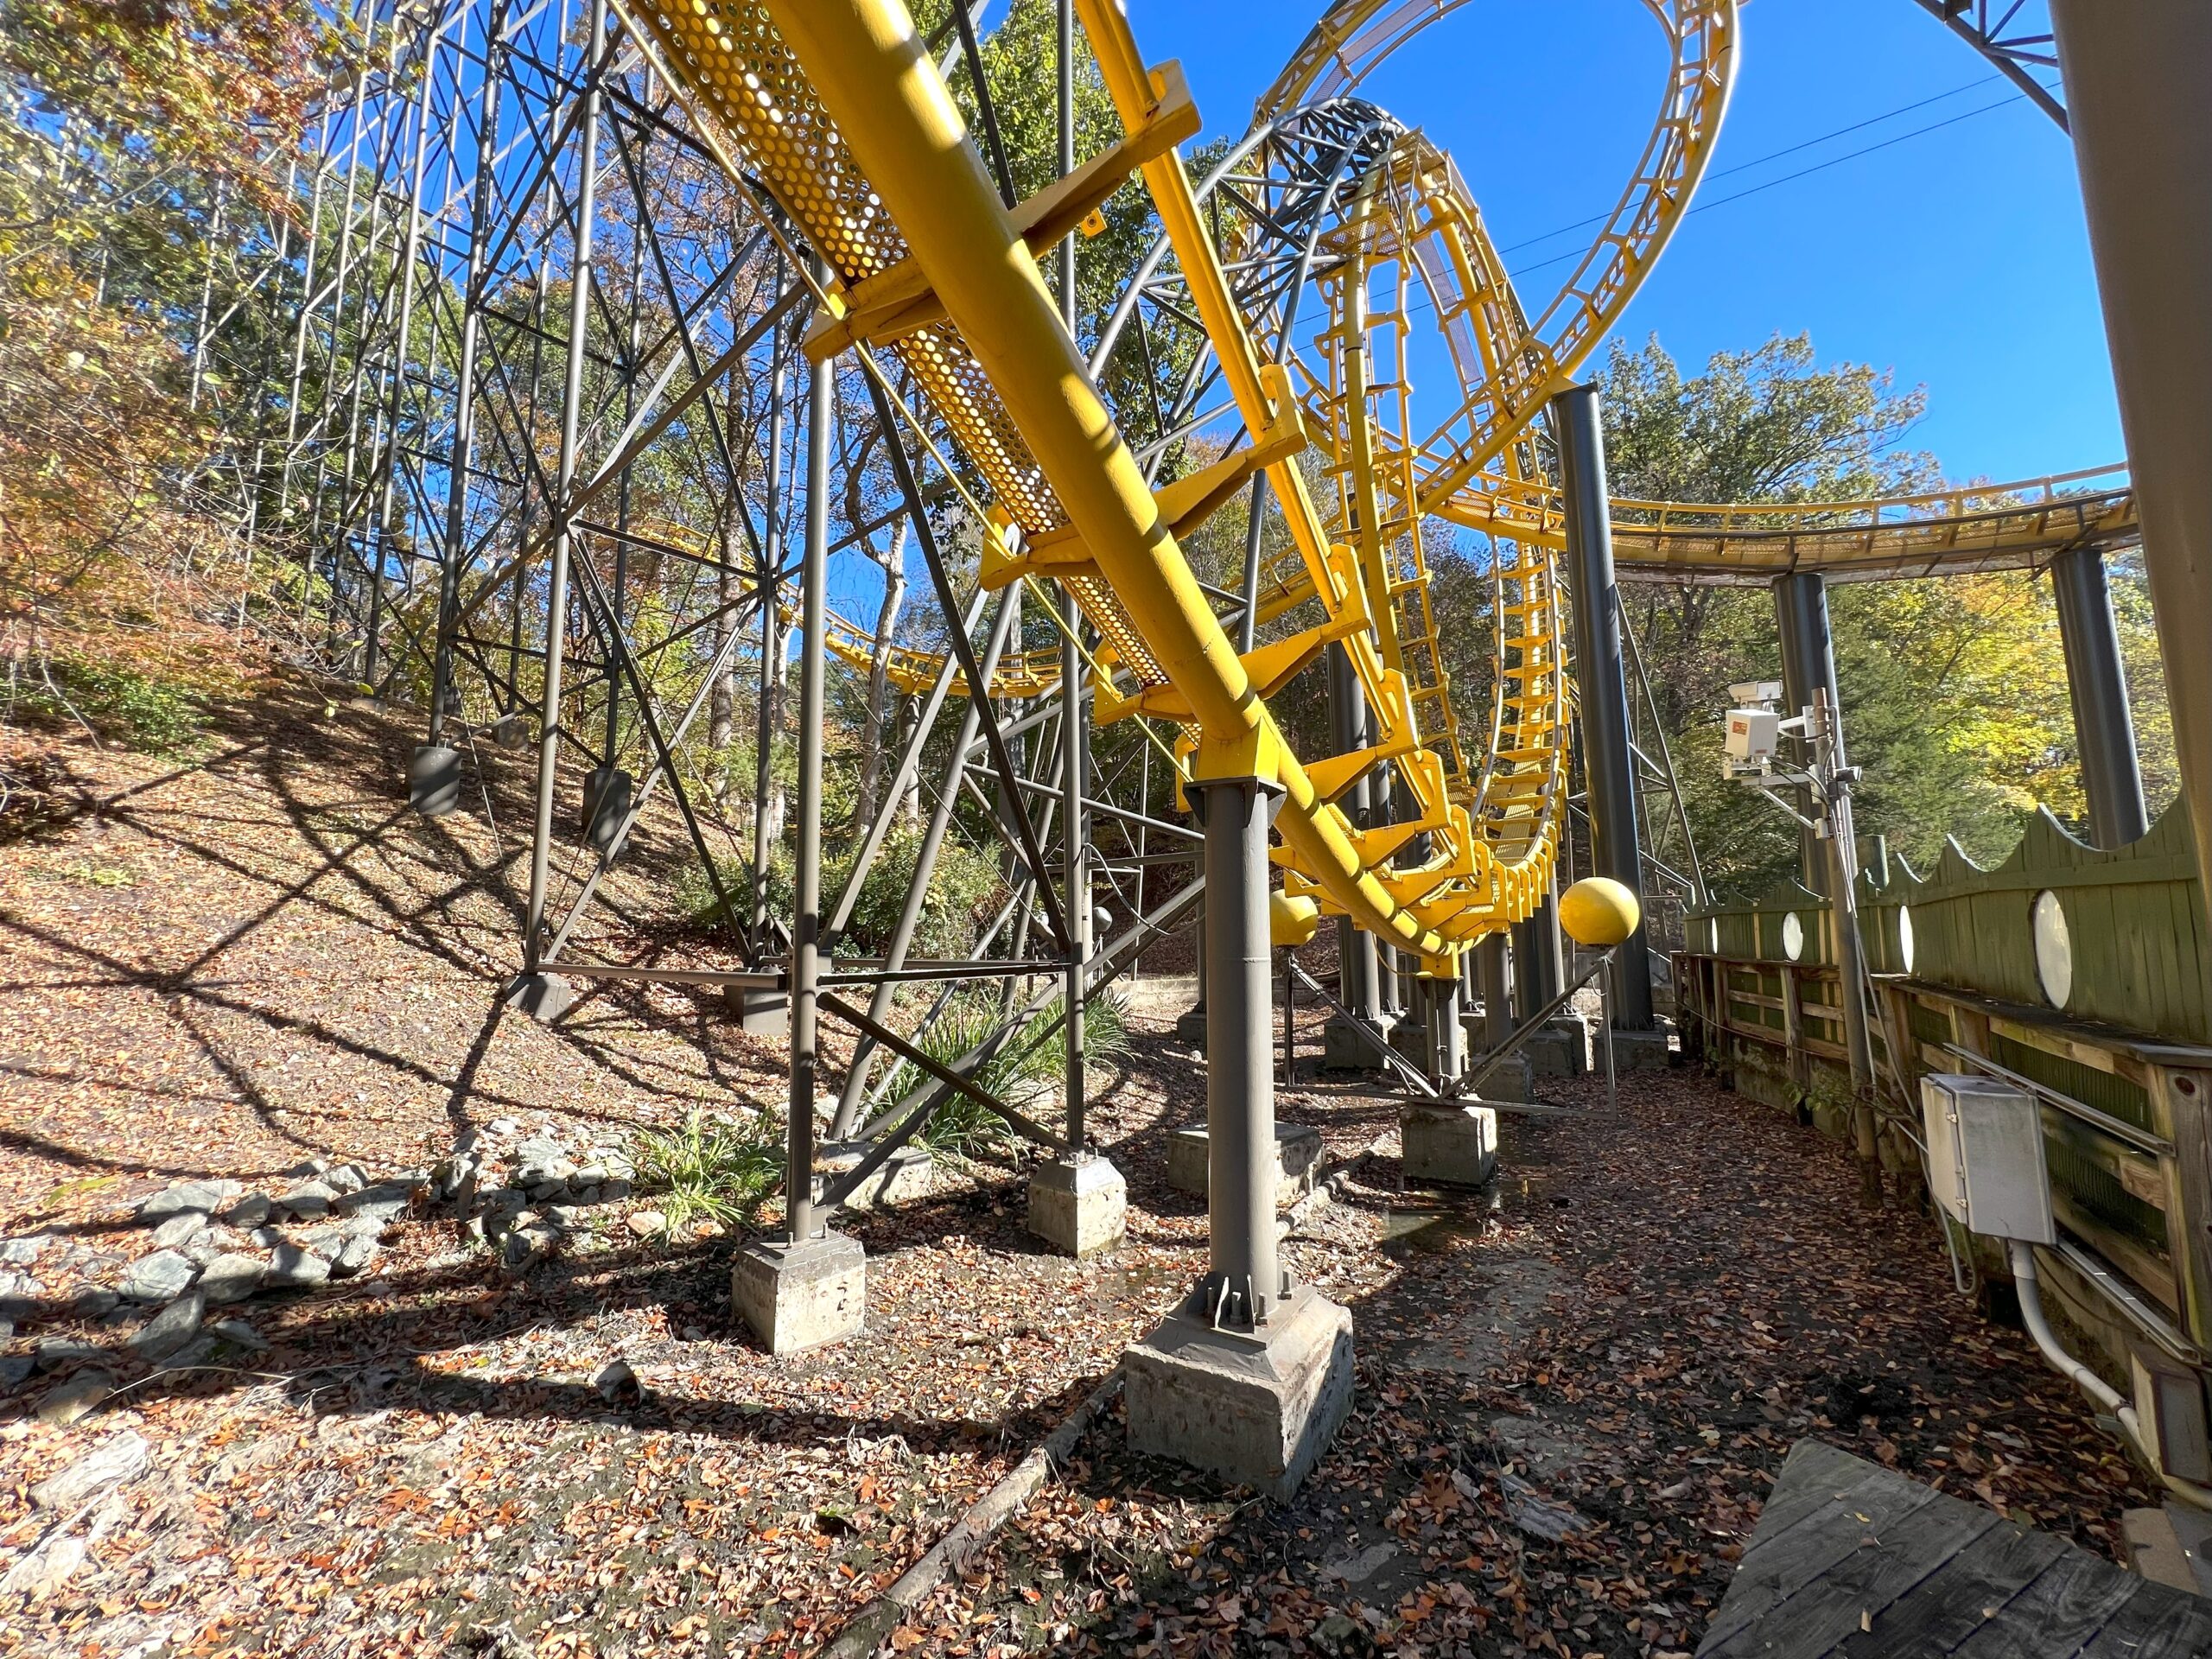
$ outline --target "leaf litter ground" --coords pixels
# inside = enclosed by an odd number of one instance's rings
[[[868,1329],[856,1342],[796,1361],[771,1361],[730,1329],[728,1235],[636,1243],[610,1214],[563,1255],[511,1274],[446,1217],[418,1211],[391,1232],[375,1276],[242,1304],[267,1350],[192,1371],[150,1370],[60,1302],[34,1307],[5,1353],[74,1338],[116,1381],[105,1408],[66,1428],[35,1414],[61,1370],[31,1373],[0,1398],[0,1573],[74,1527],[84,1559],[61,1582],[0,1603],[0,1652],[97,1655],[771,1654],[817,1648],[1086,1395],[1205,1265],[1203,1205],[1165,1185],[1166,1132],[1204,1121],[1204,1071],[1167,1033],[1173,1002],[1148,997],[1133,1015],[1134,1052],[1096,1084],[1093,1123],[1131,1182],[1131,1241],[1111,1259],[1077,1265],[1039,1253],[1022,1229],[1017,1173],[971,1165],[899,1211],[847,1219],[869,1251]],[[1378,1152],[1300,1217],[1286,1249],[1294,1269],[1354,1309],[1361,1360],[1355,1416],[1307,1491],[1281,1510],[1126,1449],[1116,1412],[1085,1437],[1074,1465],[894,1639],[901,1650],[1662,1654],[1693,1648],[1789,1442],[1809,1432],[2114,1554],[2120,1509],[2148,1500],[2112,1443],[2024,1344],[1956,1298],[1929,1227],[1901,1208],[1869,1221],[1839,1153],[1813,1133],[1681,1072],[1634,1078],[1624,1122],[1508,1122],[1505,1175],[1492,1200],[1413,1198],[1398,1191],[1391,1109],[1332,1088],[1286,1093],[1281,1115],[1323,1128],[1332,1165]],[[127,1208],[170,1182],[200,1176],[267,1182],[310,1156],[394,1170],[434,1160],[462,1129],[500,1120],[585,1141],[782,1097],[779,1047],[741,1035],[704,995],[630,988],[592,996],[556,1028],[495,1009],[513,961],[525,763],[486,757],[478,812],[424,823],[393,798],[410,735],[378,711],[280,695],[237,711],[188,764],[67,747],[41,754],[34,829],[0,847],[0,1232],[54,1232],[87,1281],[111,1280],[143,1242]],[[649,827],[593,945],[652,955],[667,923],[655,906],[685,853],[667,823]],[[128,1433],[151,1443],[147,1471],[68,1516],[38,1509],[32,1485]],[[1594,1089],[1573,1084],[1547,1097],[1592,1108]]]

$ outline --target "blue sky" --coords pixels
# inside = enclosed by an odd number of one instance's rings
[[[1698,199],[1705,203],[1942,122],[1948,125],[1691,216],[1624,319],[1620,332],[1634,344],[1653,331],[1688,371],[1715,350],[1752,346],[1775,333],[1809,332],[1822,359],[1870,362],[1929,392],[1929,414],[1909,441],[1936,454],[1952,479],[2016,479],[2118,461],[2123,451],[2071,154],[2057,127],[1909,0],[1756,0],[1745,7],[1737,87],[1713,168],[1744,169],[1709,180]],[[1663,39],[1642,0],[1475,0],[1431,28],[1362,90],[1454,154],[1502,250],[1534,243],[1506,256],[1533,313],[1573,269],[1572,260],[1530,270],[1590,234],[1535,238],[1611,207],[1644,143],[1662,83]],[[1126,0],[1146,57],[1182,60],[1211,136],[1244,129],[1255,99],[1311,26],[1320,0]],[[1929,99],[1936,100],[1770,162],[1760,157]]]

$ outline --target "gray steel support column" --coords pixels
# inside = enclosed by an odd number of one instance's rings
[[[794,920],[791,966],[791,1070],[786,1185],[789,1240],[797,1245],[816,1232],[811,1190],[818,1070],[818,1020],[823,731],[826,716],[826,583],[835,365],[834,358],[814,365],[810,375],[807,419],[807,511],[802,580]],[[826,283],[827,268],[817,262],[815,276]]]
[[[1576,652],[1573,668],[1579,692],[1594,871],[1624,883],[1642,899],[1643,893],[1637,817],[1636,782],[1620,631],[1620,605],[1613,558],[1603,435],[1596,388],[1575,385],[1553,398],[1561,463],[1567,539],[1572,574]],[[1641,921],[1616,960],[1614,1027],[1649,1031],[1655,1026],[1646,925]]]
[[[1776,581],[1773,589],[1779,641],[1786,715],[1795,717],[1814,706],[1817,694],[1824,691],[1833,705],[1840,706],[1825,577],[1817,572],[1795,572]],[[1811,829],[1800,826],[1800,880],[1808,891],[1830,895],[1832,885],[1828,852]],[[1805,817],[1815,816],[1815,804],[1808,787],[1796,791],[1796,810]]]
[[[1433,977],[1421,976],[1414,980],[1427,1033],[1425,1072],[1439,1084],[1454,1082],[1465,1072],[1465,1048],[1464,1029],[1461,1024],[1461,982],[1458,976]]]
[[[1087,961],[1092,948],[1092,909],[1087,856],[1089,828],[1084,801],[1088,778],[1089,731],[1078,633],[1082,618],[1071,592],[1063,587],[1060,594],[1063,880],[1071,947],[1063,984],[1065,1135],[1071,1156],[1084,1151],[1086,1095],[1085,1006]],[[1073,0],[1058,0],[1056,23],[1058,162],[1061,177],[1075,171],[1075,52]],[[1058,284],[1064,324],[1073,340],[1077,327],[1077,241],[1071,234],[1063,239],[1058,252]]]
[[[1484,1049],[1486,1052],[1502,1045],[1515,1027],[1507,993],[1507,936],[1502,932],[1485,936],[1471,953],[1483,1010]]]
[[[2212,872],[2212,9],[2199,0],[2129,0],[2123,5],[2051,0],[2050,9],[2120,408],[2143,527],[2145,562],[2163,651],[2177,754],[2202,872]],[[2202,883],[2203,901],[2212,906],[2212,880]]]
[[[453,692],[454,635],[459,625],[461,567],[466,554],[466,505],[473,464],[477,366],[486,250],[497,169],[489,160],[496,147],[502,88],[506,81],[499,40],[507,10],[503,0],[495,0],[486,23],[484,76],[479,118],[480,149],[471,213],[469,251],[462,277],[462,317],[454,397],[454,426],[448,462],[448,489],[441,569],[428,741],[433,747],[442,744],[447,707]],[[587,176],[595,179],[598,81],[594,75],[586,92],[588,111],[584,143]],[[541,721],[541,737],[558,722],[551,696],[558,684],[549,644],[547,709]],[[587,268],[589,232],[588,211],[580,202],[578,270]],[[573,424],[581,374],[579,365],[564,404],[564,420]],[[532,950],[543,906],[533,861],[533,892],[539,897],[531,913]],[[288,443],[282,498],[289,487],[292,452]],[[581,330],[582,306],[571,305],[572,327]],[[578,362],[581,333],[569,347],[571,363]],[[574,448],[564,428],[564,442]]]
[[[2095,546],[2081,546],[2063,550],[2053,562],[2051,571],[2092,842],[2107,850],[2125,846],[2145,835],[2149,826],[2124,667],[2102,554]]]
[[[1337,919],[1340,982],[1338,999],[1355,1014],[1378,1025],[1382,1016],[1377,945],[1374,935],[1356,926],[1347,917]],[[1354,752],[1369,745],[1368,715],[1363,690],[1342,645],[1332,642],[1325,649],[1329,689],[1332,747],[1338,754]],[[1342,804],[1357,828],[1368,828],[1369,785],[1364,777],[1350,789]]]
[[[535,816],[525,920],[525,971],[535,974],[542,962],[555,795],[563,725],[562,705],[568,588],[573,539],[570,499],[577,471],[580,416],[589,324],[601,80],[596,71],[588,71],[584,111],[577,138],[580,159],[569,329],[553,512],[557,515],[549,563],[544,668]],[[606,0],[591,0],[586,60],[595,59],[606,30]],[[457,584],[458,542],[449,546],[443,581]],[[442,628],[440,658],[449,662],[450,640]]]
[[[1230,1299],[1219,1322],[1245,1325],[1264,1318],[1282,1294],[1275,1236],[1275,1164],[1271,955],[1268,915],[1268,836],[1278,787],[1247,778],[1194,783],[1190,791],[1205,822],[1208,996],[1207,1097],[1210,1262],[1205,1301],[1210,1309]]]
[[[1561,950],[1556,917],[1556,896],[1548,892],[1527,920],[1512,926],[1513,1001],[1516,1020],[1531,1019],[1558,995],[1561,980]]]
[[[761,638],[759,689],[756,707],[756,759],[752,842],[753,888],[749,931],[755,950],[767,948],[769,872],[773,854],[766,810],[772,791],[772,748],[777,732],[776,676],[785,645],[780,614],[779,582],[784,553],[781,533],[783,517],[781,463],[785,407],[786,330],[780,323],[771,334],[770,439],[767,450],[765,531],[759,552],[763,565],[759,574]],[[780,288],[783,271],[780,254],[773,262],[775,285]]]

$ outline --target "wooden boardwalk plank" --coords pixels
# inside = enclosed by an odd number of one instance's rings
[[[2082,1551],[2069,1548],[1973,1636],[1952,1650],[1955,1659],[2025,1659],[2025,1656],[2050,1656],[2050,1659],[2074,1659],[2113,1616],[2147,1583]]]
[[[1830,1538],[1850,1544],[1850,1551],[1821,1572],[1796,1575],[1777,1564],[1788,1589],[1782,1599],[1733,1634],[1700,1648],[1706,1659],[1752,1659],[1772,1653],[1830,1654],[1867,1623],[1880,1628],[1889,1612],[1950,1560],[2004,1522],[1994,1513],[1985,1516],[1980,1527],[1961,1528],[1941,1504],[1932,1502],[1918,1507],[1877,1531],[1860,1529],[1854,1541],[1851,1526],[1830,1529]],[[1791,1536],[1804,1540],[1820,1530],[1809,1526],[1796,1529]]]
[[[2063,1539],[2008,1522],[2000,1522],[1916,1588],[1910,1609],[1892,1609],[1868,1631],[1851,1631],[1837,1650],[1847,1659],[1920,1659],[1927,1654],[1947,1654],[1992,1618],[2069,1549]]]
[[[1698,1651],[1699,1659],[2212,1659],[2212,1602],[2145,1581],[2060,1539],[2017,1525],[1980,1505],[1939,1493],[1904,1476],[1808,1439],[1791,1448],[1735,1577]]]

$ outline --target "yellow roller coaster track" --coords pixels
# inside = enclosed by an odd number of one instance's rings
[[[620,0],[724,162],[768,188],[832,270],[810,350],[893,350],[993,496],[984,580],[1060,582],[1102,636],[1094,687],[1102,721],[1141,712],[1185,728],[1198,778],[1255,776],[1280,785],[1287,885],[1445,969],[1467,941],[1526,916],[1549,884],[1562,809],[1567,686],[1556,571],[1560,514],[1532,424],[1624,307],[1679,222],[1717,135],[1734,64],[1735,0],[1645,0],[1671,47],[1669,76],[1651,141],[1605,228],[1561,293],[1529,323],[1456,169],[1416,134],[1405,136],[1333,232],[1321,365],[1261,363],[1174,149],[1198,124],[1175,67],[1146,70],[1115,0],[1077,0],[1125,135],[1111,149],[1010,210],[1001,202],[899,0]],[[1622,564],[1703,580],[1754,580],[1810,564],[1853,575],[2020,562],[2083,538],[2126,539],[2133,501],[2123,481],[2091,474],[1881,502],[1749,506],[1615,502]],[[1036,260],[1133,172],[1145,179],[1247,434],[1243,445],[1194,475],[1149,490],[1039,277]],[[1487,751],[1471,766],[1440,662],[1420,531],[1432,515],[1495,533],[1498,661]],[[1261,614],[1299,626],[1239,657],[1177,543],[1264,468],[1291,531],[1291,550],[1268,575]],[[1388,54],[1465,0],[1350,0],[1332,9],[1260,105],[1262,115],[1350,91]],[[1302,764],[1286,747],[1267,702],[1332,642],[1342,644],[1373,713],[1372,747]],[[1460,400],[1426,436],[1414,430],[1406,361],[1410,314],[1432,307],[1455,366]],[[1408,808],[1395,823],[1356,827],[1333,803],[1387,760]],[[937,654],[893,645],[886,671],[903,690],[922,690],[942,671]],[[996,681],[999,692],[1032,696],[1053,683],[1049,652]],[[878,658],[869,632],[841,620],[830,648],[858,668]],[[1295,456],[1311,441],[1325,457],[1333,512],[1315,503]]]
[[[1427,500],[1500,463],[1507,483],[1542,491],[1526,427],[1624,304],[1679,219],[1717,131],[1733,60],[1734,0],[1676,0],[1650,5],[1673,46],[1672,73],[1654,140],[1605,232],[1560,296],[1529,326],[1449,162],[1415,140],[1391,159],[1341,238],[1325,375],[1308,387],[1258,359],[1173,147],[1198,126],[1174,67],[1147,72],[1112,0],[1081,0],[1084,22],[1126,133],[1116,147],[1011,211],[1000,202],[907,14],[898,0],[625,3],[709,141],[774,194],[835,273],[813,348],[891,347],[995,496],[986,582],[1041,576],[1064,583],[1101,635],[1100,719],[1139,711],[1193,732],[1198,777],[1255,776],[1281,785],[1286,883],[1446,969],[1466,941],[1526,916],[1549,884],[1563,805],[1566,683],[1557,588],[1548,543],[1530,538],[1497,573],[1501,645],[1488,753],[1471,776],[1438,655],[1419,531]],[[1134,170],[1147,182],[1249,439],[1221,461],[1154,494],[1053,311],[1035,261]],[[1313,601],[1301,626],[1241,657],[1230,644],[1176,543],[1263,467],[1282,506],[1296,560],[1271,608],[1277,618]],[[1332,10],[1271,96],[1293,102],[1345,89],[1457,0],[1351,0]],[[1342,645],[1372,711],[1371,746],[1302,765],[1284,743],[1266,702],[1333,641]],[[1408,305],[1418,287],[1433,300],[1459,367],[1462,397],[1448,421],[1415,444],[1404,361]],[[1406,811],[1395,823],[1356,827],[1333,803],[1387,760]],[[1294,459],[1309,438],[1307,410],[1332,461],[1336,512],[1324,516]],[[1385,267],[1395,271],[1395,308],[1376,313],[1369,292]],[[936,664],[917,652],[901,671],[933,677]],[[1378,343],[1388,345],[1389,373],[1373,372]]]

